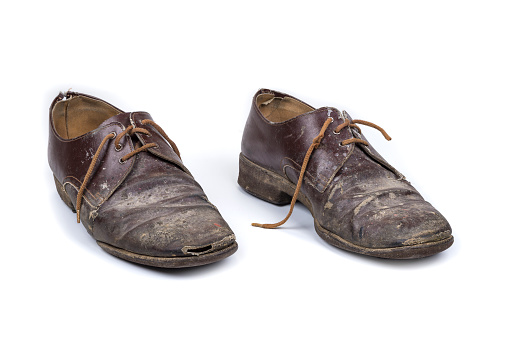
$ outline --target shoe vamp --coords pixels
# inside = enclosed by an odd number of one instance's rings
[[[374,248],[381,248],[403,246],[441,240],[447,238],[451,235],[451,230],[447,221],[431,204],[427,202],[415,191],[396,188],[354,196],[346,196],[338,200],[335,205],[326,212],[327,220],[323,225],[328,225],[329,230],[343,238],[358,245]]]
[[[227,246],[234,241],[234,235],[215,207],[208,200],[205,194],[199,185],[192,177],[175,166],[146,153],[140,153],[130,174],[118,189],[101,207],[93,223],[93,232],[96,239],[127,250],[148,255],[162,256],[171,255],[184,255],[182,249],[186,247],[197,247],[215,244],[214,246]]]
[[[325,228],[344,239],[358,245],[373,248],[381,248],[402,246],[440,240],[451,236],[451,229],[446,219],[407,182],[371,159],[359,150],[355,150],[351,159],[341,170],[335,180],[327,200],[324,204],[319,222]]]

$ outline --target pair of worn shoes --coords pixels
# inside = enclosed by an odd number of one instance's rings
[[[67,92],[56,97],[50,107],[49,162],[59,196],[77,215],[77,219],[106,252],[131,262],[158,267],[187,267],[208,264],[230,256],[237,250],[235,235],[182,162],[177,146],[147,112],[125,112],[96,97],[74,92]],[[267,228],[277,227],[288,219],[297,200],[303,203],[313,214],[316,232],[327,242],[342,249],[375,257],[404,259],[425,257],[447,249],[454,242],[449,223],[405,179],[374,150],[361,132],[359,124],[376,128],[389,140],[388,135],[377,125],[361,120],[354,120],[345,112],[329,107],[316,109],[289,95],[263,88],[255,94],[243,137],[238,184],[252,195],[276,204],[291,204],[288,216],[277,224],[252,224]]]

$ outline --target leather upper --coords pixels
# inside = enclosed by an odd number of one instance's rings
[[[289,178],[298,175],[306,152],[314,137],[318,135],[321,128],[328,117],[332,117],[334,120],[326,132],[319,148],[314,151],[305,173],[305,181],[320,192],[324,191],[353,152],[355,148],[364,146],[348,145],[342,146],[340,142],[358,135],[349,128],[343,129],[337,135],[333,130],[346,119],[352,119],[347,113],[339,112],[336,108],[326,107],[315,109],[291,119],[277,123],[267,120],[259,110],[256,104],[256,96],[263,93],[271,93],[277,96],[295,98],[283,93],[264,89],[256,93],[246,125],[242,141],[242,153],[251,160]],[[364,152],[399,176],[403,175],[390,165],[377,153],[373,147],[364,147]],[[361,139],[366,140],[365,136],[360,134]]]
[[[283,176],[293,183],[297,182],[305,154],[314,139],[319,133],[326,119],[332,117],[333,121],[327,129],[319,147],[313,151],[307,166],[301,191],[311,204],[314,218],[322,227],[346,240],[358,245],[374,248],[383,248],[434,241],[451,236],[451,229],[445,218],[426,201],[422,197],[410,183],[405,180],[404,176],[384,160],[372,146],[355,143],[342,146],[341,142],[354,137],[367,141],[365,136],[352,127],[343,128],[337,135],[333,130],[347,119],[352,120],[348,114],[331,107],[314,108],[302,102],[309,107],[309,111],[286,120],[278,122],[267,120],[259,108],[258,97],[265,94],[270,94],[278,98],[298,99],[283,93],[261,88],[254,96],[250,113],[245,128],[242,141],[242,154],[252,162]]]
[[[124,112],[97,98],[79,93],[70,92],[57,95],[50,108],[50,128],[48,154],[49,164],[56,178],[62,185],[75,206],[77,194],[94,155],[104,138],[112,132],[117,136],[130,125],[148,130],[149,134],[138,133],[126,134],[120,141],[120,148],[116,148],[113,138],[107,141],[100,154],[84,193],[81,221],[96,240],[136,253],[153,256],[181,256],[207,253],[233,244],[235,236],[214,205],[209,202],[201,187],[194,179],[166,139],[151,125],[141,123],[146,119],[153,119],[147,112]],[[113,115],[99,124],[97,128],[72,138],[65,138],[59,134],[53,117],[56,105],[68,101],[86,99],[81,114],[88,115],[93,119],[94,110],[86,107],[88,103],[102,105],[111,111]],[[156,143],[157,147],[148,148],[123,162],[120,159],[137,148],[150,143]],[[87,116],[81,116],[79,121],[87,121]],[[78,113],[65,111],[62,115]]]

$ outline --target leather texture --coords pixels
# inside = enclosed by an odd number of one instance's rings
[[[131,125],[148,130],[148,135],[141,133],[126,134],[120,141],[119,150],[115,146],[114,139],[108,140],[103,148],[86,187],[81,208],[81,221],[92,236],[99,242],[136,254],[155,257],[196,257],[236,245],[234,234],[215,206],[210,202],[200,186],[194,179],[166,139],[151,125],[141,123],[145,119],[153,119],[147,112],[124,112],[116,108],[119,112],[104,121],[96,128],[82,135],[69,139],[60,136],[55,127],[53,116],[54,106],[63,101],[85,98],[109,105],[100,99],[80,93],[69,92],[57,95],[50,108],[50,126],[48,156],[50,165],[55,177],[75,208],[78,192],[95,153],[104,137],[113,132],[118,135]],[[150,148],[133,156],[123,163],[120,159],[137,148],[150,143],[156,143],[157,147]],[[90,109],[91,116],[95,113]]]
[[[264,94],[271,94],[278,98],[293,97],[283,93],[262,88],[255,94],[243,136],[241,148],[244,157],[263,168],[274,172],[294,184],[298,181],[302,163],[306,152],[327,118],[332,117],[333,121],[327,129],[319,146],[311,155],[305,174],[301,192],[309,203],[316,223],[326,230],[355,246],[372,249],[401,247],[435,242],[451,238],[451,228],[446,220],[431,204],[424,200],[414,187],[396,169],[386,162],[372,146],[355,143],[342,146],[341,142],[354,137],[367,141],[365,136],[352,127],[343,128],[338,134],[333,130],[347,119],[352,120],[348,114],[331,107],[313,108],[308,112],[281,122],[268,121],[258,107],[257,96]]]

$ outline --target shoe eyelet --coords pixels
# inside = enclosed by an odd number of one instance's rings
[[[155,149],[159,149],[159,145],[157,143],[156,146],[152,147]]]
[[[122,161],[122,158],[119,158],[119,163],[121,164],[125,164],[126,162],[127,161]]]
[[[341,133],[339,132],[341,131],[337,132],[334,130],[331,132],[335,135],[339,135]]]
[[[113,136],[112,138],[116,138],[117,134],[115,131],[113,131],[109,133],[114,135]]]
[[[115,145],[115,151],[119,152],[120,151],[122,150],[123,146],[124,145],[120,143],[118,149]]]

